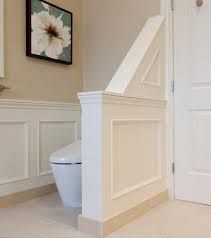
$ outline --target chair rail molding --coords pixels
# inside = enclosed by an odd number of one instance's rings
[[[4,77],[4,0],[0,0],[0,79]]]
[[[76,111],[80,110],[80,105],[77,103],[67,103],[59,102],[43,101],[25,100],[21,100],[15,99],[17,100],[11,99],[0,99],[0,108],[5,108],[30,109],[36,109],[55,110],[69,110],[73,111],[76,110]]]

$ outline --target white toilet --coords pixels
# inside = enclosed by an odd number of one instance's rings
[[[67,207],[81,207],[82,199],[82,173],[81,150],[81,141],[78,141],[61,149],[51,155],[49,159],[51,165],[58,190],[60,196],[64,206]]]

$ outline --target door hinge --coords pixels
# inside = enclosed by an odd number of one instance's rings
[[[171,0],[171,10],[174,11],[174,0]]]
[[[175,91],[175,81],[173,79],[171,82],[171,92],[174,93]]]
[[[172,173],[175,174],[175,163],[172,163]]]

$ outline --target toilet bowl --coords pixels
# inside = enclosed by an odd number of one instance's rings
[[[81,150],[81,141],[77,141],[57,151],[50,156],[49,159],[57,187],[60,196],[64,206],[67,207],[81,207],[82,193],[82,173]]]

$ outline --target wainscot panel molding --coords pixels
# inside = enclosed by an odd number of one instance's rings
[[[59,120],[61,121],[51,120],[43,120],[38,122],[38,130],[37,135],[38,133],[38,139],[37,143],[38,147],[37,151],[38,151],[37,155],[38,155],[37,159],[38,165],[38,176],[40,176],[47,175],[52,173],[49,162],[48,161],[48,157],[49,153],[53,150],[57,150],[63,147],[64,145],[69,144],[69,141],[75,141],[79,138],[78,137],[79,126],[77,121]],[[61,135],[62,133],[63,139],[62,141],[58,135]],[[54,137],[55,139],[53,140],[49,140],[49,137]]]
[[[51,171],[50,165],[48,161],[49,155],[59,149],[79,139],[80,137],[80,128],[81,112],[79,104],[34,101],[16,100],[0,100],[0,152],[0,197],[48,185],[54,183],[54,180]]]
[[[0,175],[0,185],[19,181],[24,180],[29,178],[29,135],[28,130],[29,132],[29,125],[28,121],[0,121],[0,133],[1,131],[0,140],[1,154],[2,160],[1,158]],[[15,168],[14,163],[14,157],[15,153],[20,155],[18,159],[16,169],[12,170]],[[1,146],[6,144],[6,143],[10,146]],[[12,151],[10,147],[12,143]],[[10,171],[7,170],[10,168]]]
[[[157,118],[153,119],[147,118],[149,119],[120,119],[111,121],[111,145],[110,143],[111,151],[111,199],[113,200],[154,183],[162,179],[162,172],[161,168],[162,160],[160,152],[162,138],[161,123],[161,119]],[[138,150],[142,156],[137,156]],[[130,148],[130,152],[128,155],[128,148]],[[133,176],[131,176],[131,171],[133,171]]]

